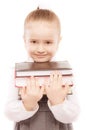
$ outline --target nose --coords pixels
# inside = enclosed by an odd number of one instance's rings
[[[45,48],[43,44],[39,44],[37,48],[37,51],[41,53],[45,51]]]

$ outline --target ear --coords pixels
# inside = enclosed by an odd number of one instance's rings
[[[22,36],[24,41],[24,45],[25,49],[27,48],[26,45],[26,40],[24,35]]]
[[[62,37],[60,36],[58,36],[58,46],[56,47],[58,47],[62,39]]]
[[[26,43],[25,36],[23,34],[22,38],[23,36],[24,43]]]
[[[62,39],[62,36],[60,36],[58,40],[58,43],[60,43]]]
[[[57,50],[62,39],[61,35],[58,39],[58,43],[57,48]]]

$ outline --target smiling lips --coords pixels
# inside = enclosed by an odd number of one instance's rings
[[[45,57],[47,55],[35,55],[36,57],[41,58]]]

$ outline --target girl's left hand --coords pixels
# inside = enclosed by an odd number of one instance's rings
[[[46,94],[51,104],[51,105],[55,105],[59,104],[63,102],[69,90],[69,85],[67,84],[64,85],[66,86],[62,86],[62,76],[59,72],[58,74],[58,71],[54,71],[50,76],[50,82],[49,83],[45,83],[45,88]]]

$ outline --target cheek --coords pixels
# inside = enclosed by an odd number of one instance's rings
[[[52,58],[55,54],[55,51],[52,49],[48,51],[48,56]]]
[[[31,49],[31,47],[28,51],[28,52],[31,56],[34,52],[34,49]]]
[[[48,52],[52,54],[56,53],[57,49],[57,47],[55,46],[50,47],[48,48]]]
[[[32,48],[31,50],[28,46],[26,49],[27,54],[30,56],[32,55]]]
[[[27,46],[26,49],[28,53],[30,53],[34,52],[35,48],[31,46]]]

